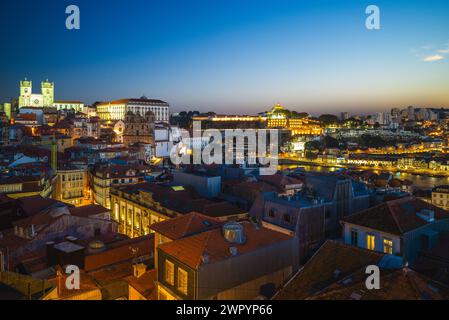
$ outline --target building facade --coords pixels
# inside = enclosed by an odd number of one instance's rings
[[[26,107],[52,107],[54,102],[54,83],[47,80],[42,82],[41,83],[41,94],[36,94],[32,92],[32,81],[25,78],[22,82],[21,80],[20,85],[19,108]]]
[[[449,185],[441,185],[443,186],[438,186],[432,189],[432,204],[441,208],[445,210],[449,210]]]
[[[87,170],[74,167],[64,167],[57,171],[57,179],[54,197],[54,199],[67,203],[72,205],[79,206],[90,204],[88,186]]]
[[[163,122],[168,123],[169,119],[169,104],[161,100],[149,99],[145,97],[141,97],[140,99],[122,99],[114,101],[101,103],[97,104],[97,116],[101,118],[104,121],[109,121],[124,120],[129,111],[136,114],[145,115],[149,111],[153,112],[156,122]]]
[[[84,112],[85,108],[85,106],[83,102],[79,101],[66,101],[60,100],[54,102],[53,105],[58,111],[60,110],[64,110],[69,111],[67,110],[72,110],[76,112]]]
[[[128,111],[125,118],[125,126],[123,134],[123,141],[126,147],[127,146],[137,143],[151,144],[152,146],[154,143],[154,126],[155,118],[153,112],[148,111],[143,115],[129,111]]]

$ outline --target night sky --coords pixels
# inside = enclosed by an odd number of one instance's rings
[[[48,78],[55,83],[55,99],[80,100],[89,103],[99,100],[146,96],[165,100],[172,105],[172,111],[193,110],[253,114],[267,109],[278,102],[294,110],[316,113],[349,111],[363,113],[407,106],[449,107],[449,1],[445,0],[334,0],[274,1],[222,0],[130,0],[126,1],[96,0],[15,0],[0,2],[0,102],[19,95],[19,80],[26,78],[33,80],[34,92],[39,93],[41,80]],[[71,4],[77,4],[81,11],[81,31],[70,31],[65,28],[65,7]],[[381,8],[381,30],[371,31],[365,28],[365,7],[372,3]]]

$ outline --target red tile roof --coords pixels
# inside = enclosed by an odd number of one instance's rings
[[[34,215],[51,206],[59,202],[56,200],[48,198],[44,198],[39,195],[35,196],[23,197],[17,200],[18,205],[23,213],[27,216],[31,216]]]
[[[75,207],[69,208],[70,214],[76,216],[83,217],[87,217],[104,213],[108,213],[111,211],[110,210],[100,205],[86,205],[88,206]]]
[[[214,228],[218,227],[222,224],[219,220],[197,213],[193,212],[193,213],[156,223],[151,226],[151,229],[160,234],[173,240],[179,239],[181,238]]]
[[[304,299],[324,289],[333,283],[340,280],[358,270],[369,265],[376,265],[383,258],[384,254],[341,243],[336,241],[327,240],[315,254],[304,266],[278,293],[275,297],[276,300],[299,300]]]
[[[159,245],[159,249],[169,255],[181,261],[195,270],[204,264],[203,257],[208,255],[209,263],[218,262],[233,257],[230,251],[230,247],[236,247],[239,255],[241,255],[258,250],[264,247],[270,246],[291,239],[289,236],[269,229],[261,228],[257,228],[248,222],[242,222],[244,229],[246,240],[243,244],[237,244],[228,242],[223,236],[221,228],[215,229],[177,240]]]
[[[449,212],[414,197],[406,197],[386,202],[353,215],[346,217],[341,220],[344,222],[367,227],[373,229],[382,231],[397,235],[401,235],[429,223],[416,215],[425,208],[434,212],[435,216],[435,220],[449,219]]]
[[[138,256],[151,255],[154,251],[154,235],[148,235],[136,238],[124,240],[111,244],[106,251],[86,256],[85,261],[85,270],[90,271],[100,269],[106,266],[129,260],[134,258],[133,250],[136,250],[136,255]]]

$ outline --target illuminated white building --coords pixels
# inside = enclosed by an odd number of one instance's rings
[[[58,110],[73,110],[76,112],[83,112],[85,108],[84,103],[80,101],[65,101],[59,100],[61,101],[55,101],[53,104],[54,107]]]
[[[140,99],[124,99],[108,102],[99,103],[97,106],[97,116],[104,121],[109,121],[124,120],[126,114],[130,111],[135,114],[145,115],[149,111],[153,112],[156,122],[163,122],[168,123],[169,119],[169,104],[161,100],[149,99],[145,97],[141,97]]]

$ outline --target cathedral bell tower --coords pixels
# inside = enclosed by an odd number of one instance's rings
[[[54,83],[49,81],[47,78],[46,80],[41,83],[41,93],[43,97],[43,105],[46,107],[52,107],[54,102]]]
[[[19,104],[19,108],[30,106],[31,106],[32,85],[32,81],[26,79],[22,81],[20,81],[20,89]]]

